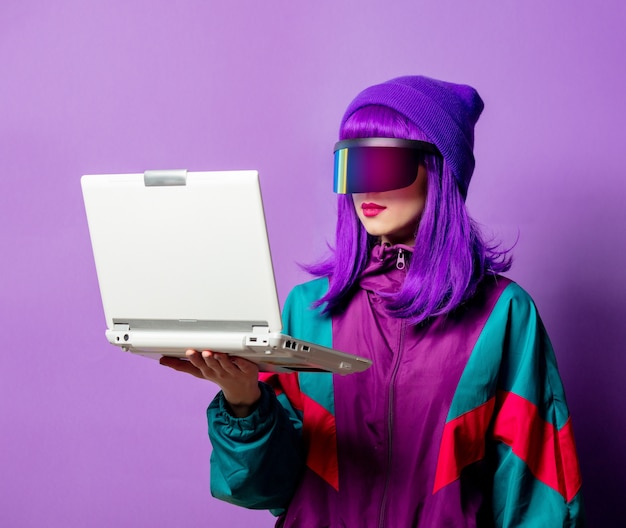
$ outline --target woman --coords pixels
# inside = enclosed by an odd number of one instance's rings
[[[509,254],[485,243],[464,204],[474,167],[473,145],[475,124],[484,106],[475,89],[420,76],[401,77],[363,90],[351,103],[343,118],[335,154],[335,192],[339,193],[336,243],[332,257],[308,270],[319,278],[294,288],[283,309],[286,333],[374,360],[366,372],[345,376],[314,373],[259,375],[252,362],[218,353],[189,351],[188,365],[165,359],[164,364],[216,382],[222,390],[208,408],[209,432],[213,446],[211,461],[212,494],[221,499],[250,508],[268,508],[279,516],[276,526],[303,527],[581,526],[583,521],[580,477],[569,415],[552,348],[532,300],[519,286],[498,274],[510,268]]]

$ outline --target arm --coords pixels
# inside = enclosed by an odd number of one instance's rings
[[[508,528],[526,526],[574,527],[585,526],[581,492],[581,480],[570,417],[552,346],[534,304],[528,295],[515,284],[510,284],[491,317],[502,317],[506,327],[502,342],[504,351],[500,368],[494,418],[492,422],[493,454],[495,462],[493,489],[493,508],[496,525]]]
[[[264,374],[260,377],[268,383],[259,383],[262,395],[253,414],[239,419],[228,412],[228,406],[223,395],[219,394],[208,409],[209,433],[213,447],[211,459],[211,489],[214,496],[232,503],[250,508],[281,510],[287,506],[296,489],[305,466],[306,452],[302,438],[303,416],[299,377],[295,374],[268,375]],[[303,287],[297,287],[290,294],[285,303],[283,315],[284,331],[298,337],[309,337],[306,332],[320,333],[310,313],[310,303],[317,290],[303,294]],[[323,289],[326,284],[316,283],[317,289]]]
[[[293,410],[286,398],[280,403],[272,388],[264,383],[259,383],[261,397],[255,410],[248,416],[239,419],[231,414],[222,392],[218,394],[207,410],[209,434],[213,447],[211,458],[211,492],[215,497],[240,506],[258,509],[280,509],[285,508],[294,492],[304,466],[304,459],[301,437],[301,416]]]
[[[211,457],[211,489],[214,496],[231,503],[250,508],[280,510],[286,507],[296,488],[305,464],[306,454],[302,439],[303,417],[299,378],[296,374],[266,375],[251,374],[254,364],[243,359],[209,352],[198,353],[190,351],[188,355],[190,361],[162,358],[161,363],[171,368],[217,383],[223,389],[212,402],[207,412],[209,435],[214,448]],[[310,302],[322,295],[328,283],[317,280],[308,288],[296,287],[288,297],[284,307],[283,320],[286,333],[303,338],[326,336],[320,343],[328,345],[330,322],[319,323],[316,313],[310,311]],[[243,394],[239,391],[241,383],[247,388]],[[268,383],[257,382],[257,376]],[[255,390],[259,391],[256,397],[252,396]]]
[[[209,434],[213,447],[211,458],[211,492],[217,498],[247,508],[280,510],[286,506],[294,492],[304,465],[304,457],[301,438],[302,420],[301,412],[295,410],[281,389],[279,376],[270,377],[275,389],[264,383],[258,381],[259,373],[255,364],[242,358],[205,351],[201,353],[191,350],[187,352],[188,361],[171,358],[162,358],[161,363],[173,369],[215,382],[222,389],[216,396],[207,411]],[[293,381],[290,385],[297,389],[297,378],[290,374]]]
[[[533,303],[527,293],[514,283],[507,283],[483,327],[457,386],[442,437],[433,494],[462,477],[463,470],[471,464],[486,459],[483,464],[486,489],[491,492],[491,519],[489,523],[499,528],[538,527],[584,527],[584,515],[580,491],[581,481],[569,414],[552,347]]]

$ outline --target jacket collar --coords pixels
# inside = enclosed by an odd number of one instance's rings
[[[405,278],[409,262],[413,252],[413,247],[400,244],[396,245],[384,244],[377,244],[371,251],[369,260],[365,269],[362,273],[359,279],[359,284],[362,289],[377,293],[388,293],[397,292],[400,288]]]

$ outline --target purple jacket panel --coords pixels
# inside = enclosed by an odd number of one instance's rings
[[[492,280],[468,303],[451,316],[438,318],[427,324],[412,326],[387,314],[379,294],[398,290],[406,272],[395,268],[397,249],[378,246],[374,250],[370,264],[360,280],[360,287],[344,313],[333,318],[333,347],[373,359],[373,366],[364,373],[334,377],[335,406],[339,469],[339,489],[338,493],[311,471],[307,471],[284,517],[279,520],[279,527],[417,527],[421,528],[489,526],[492,522],[480,523],[483,510],[490,514],[485,498],[490,496],[488,484],[483,485],[483,463],[474,464],[463,473],[468,475],[433,494],[434,482],[441,437],[456,387],[479,335],[502,291],[509,283],[507,279]]]

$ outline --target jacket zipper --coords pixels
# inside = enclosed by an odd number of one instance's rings
[[[406,265],[404,251],[402,248],[399,248],[398,251],[396,263],[396,269],[401,270],[405,269]]]
[[[399,367],[402,352],[404,344],[406,322],[402,320],[401,324],[398,351],[390,380],[388,396],[388,420],[387,418],[388,436],[387,471],[384,489],[380,508],[378,528],[385,528],[385,521],[387,500],[389,489],[390,474],[392,467],[392,457],[393,425],[394,417],[393,413],[395,386],[395,381]]]

